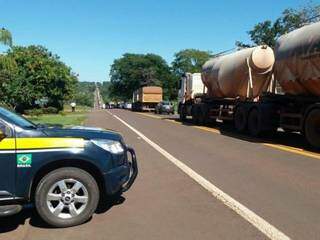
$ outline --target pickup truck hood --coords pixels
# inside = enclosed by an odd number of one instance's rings
[[[87,140],[96,139],[108,139],[118,141],[122,141],[122,138],[120,134],[116,132],[111,130],[106,130],[101,128],[87,127],[79,126],[75,126],[73,127],[68,128],[54,127],[50,127],[42,129],[42,130],[47,136],[52,137],[66,137],[83,138]]]

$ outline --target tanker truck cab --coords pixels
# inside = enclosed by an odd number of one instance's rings
[[[102,129],[81,127],[65,128],[39,126],[18,115],[0,107],[0,218],[20,212],[23,204],[32,203],[43,220],[54,227],[67,227],[80,224],[88,220],[95,212],[99,202],[103,201],[107,197],[120,194],[128,190],[133,183],[138,173],[136,157],[134,150],[125,144],[120,134]]]

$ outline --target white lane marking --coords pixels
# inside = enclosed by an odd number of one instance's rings
[[[242,204],[227,194],[210,182],[189,167],[166,151],[159,146],[133,127],[117,116],[108,111],[106,111],[134,132],[144,140],[156,150],[164,156],[171,162],[190,177],[213,195],[213,196],[246,220],[254,226],[269,238],[273,240],[290,240],[290,238],[282,232],[262,218]]]

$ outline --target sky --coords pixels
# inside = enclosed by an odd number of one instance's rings
[[[25,46],[33,44],[44,46],[57,55],[79,75],[79,80],[100,82],[109,80],[110,67],[115,59],[119,58],[125,53],[151,53],[160,54],[170,65],[176,52],[183,49],[192,48],[211,51],[215,53],[233,48],[236,40],[250,42],[247,33],[256,23],[269,19],[273,20],[280,16],[282,11],[287,8],[297,8],[307,4],[310,0],[270,0],[262,2],[250,0],[245,1],[227,0],[223,1],[199,0],[113,0],[0,0],[0,27],[4,27],[11,31],[15,45],[21,45]],[[0,46],[0,52],[4,52],[6,47]],[[312,3],[320,3],[319,0]]]

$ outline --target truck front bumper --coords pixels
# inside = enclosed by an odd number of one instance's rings
[[[134,182],[138,174],[138,169],[136,156],[135,151],[131,147],[127,147],[127,151],[131,156],[131,160],[128,160],[128,164],[120,166],[113,169],[104,175],[105,184],[106,190],[107,195],[112,195],[119,192],[124,192],[128,191]]]

